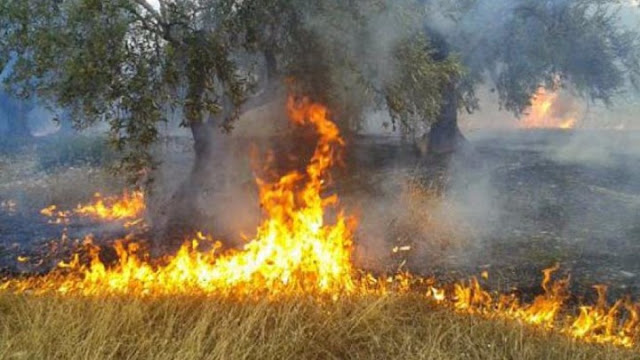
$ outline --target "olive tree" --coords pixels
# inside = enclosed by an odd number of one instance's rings
[[[407,125],[438,118],[444,91],[463,72],[454,57],[434,59],[430,40],[422,25],[426,9],[419,1],[260,0],[159,0],[154,3],[144,0],[0,0],[0,65],[11,63],[13,69],[4,81],[8,90],[20,97],[36,96],[54,106],[66,108],[78,129],[100,122],[109,123],[111,143],[124,155],[121,170],[135,178],[159,160],[152,158],[150,150],[159,137],[158,127],[173,112],[181,115],[182,125],[191,129],[196,157],[191,175],[178,191],[173,212],[191,217],[190,205],[198,194],[199,180],[208,172],[213,145],[224,133],[232,130],[234,122],[245,112],[270,101],[288,84],[288,91],[327,104],[345,130],[356,129],[366,109],[377,106],[389,109],[394,122]]]
[[[465,107],[469,112],[478,108],[473,89],[480,83],[486,82],[497,91],[502,108],[519,115],[529,106],[532,97],[541,86],[549,88],[560,86],[569,88],[578,95],[592,101],[599,101],[610,104],[614,96],[629,88],[637,87],[640,79],[640,46],[638,34],[635,30],[624,27],[621,17],[624,2],[619,0],[552,0],[548,1],[526,0],[426,0],[425,5],[433,15],[427,20],[428,30],[443,40],[438,43],[440,51],[457,53],[467,70],[467,74],[448,87],[452,91],[443,98],[449,100],[432,130],[430,138],[432,149],[438,151],[454,150],[460,143],[461,135],[457,125],[457,107]]]

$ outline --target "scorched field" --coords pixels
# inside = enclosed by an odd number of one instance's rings
[[[527,131],[471,137],[472,153],[444,159],[416,157],[411,147],[384,137],[344,140],[323,106],[311,102],[289,100],[287,112],[292,122],[315,131],[317,144],[306,166],[268,180],[257,177],[254,187],[260,214],[255,230],[234,246],[206,229],[186,236],[180,247],[158,254],[147,218],[148,195],[138,190],[127,190],[104,171],[100,149],[96,161],[66,155],[57,159],[64,167],[43,161],[47,142],[3,153],[0,224],[0,251],[3,279],[0,285],[0,358],[155,358],[159,359],[242,358],[367,358],[482,359],[488,358],[547,359],[617,359],[638,357],[639,322],[637,301],[640,269],[634,258],[639,243],[640,159],[633,155],[634,134],[602,133],[597,138],[608,143],[598,153],[583,152],[589,132]],[[341,158],[358,159],[365,152],[368,160],[330,178],[333,168],[344,167]]]

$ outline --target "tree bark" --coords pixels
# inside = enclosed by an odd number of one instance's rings
[[[420,144],[420,151],[430,154],[449,154],[461,149],[466,144],[466,140],[459,129],[458,124],[458,95],[456,89],[456,79],[451,79],[444,90],[440,113],[426,137],[426,144]],[[425,31],[429,38],[433,51],[432,56],[435,61],[445,61],[450,55],[450,49],[445,37],[438,31],[433,28],[425,27]]]
[[[458,124],[458,101],[457,94],[455,90],[455,84],[451,83],[444,92],[442,105],[440,114],[435,122],[432,126],[428,135],[428,153],[433,154],[449,154],[461,149],[466,144],[466,140],[459,129]]]
[[[225,147],[219,142],[224,141],[223,137],[227,136],[207,123],[197,123],[190,126],[193,138],[194,159],[189,173],[171,197],[164,215],[165,219],[159,219],[165,224],[161,225],[159,240],[155,245],[163,251],[174,251],[185,241],[187,236],[192,236],[196,231],[207,230],[200,227],[207,222],[207,218],[199,204],[199,200],[205,192],[213,190],[210,185],[216,181],[211,181],[211,177],[216,171],[216,148]],[[215,136],[216,130],[220,136]]]
[[[26,107],[22,102],[14,103],[13,111],[7,111],[7,135],[12,137],[21,138],[26,138],[31,137],[31,132],[28,125]]]
[[[184,181],[171,197],[169,202],[161,212],[160,217],[165,219],[152,219],[155,228],[162,232],[157,236],[159,243],[154,244],[157,251],[165,252],[174,250],[184,242],[186,236],[191,236],[197,231],[215,230],[219,233],[213,235],[222,235],[217,231],[224,228],[223,224],[217,224],[202,210],[209,208],[211,204],[199,204],[203,198],[222,186],[228,170],[228,157],[232,150],[233,142],[230,135],[222,132],[221,127],[226,119],[230,118],[233,105],[227,98],[222,104],[223,111],[205,121],[197,119],[189,119],[190,128],[193,139],[194,159],[191,170]],[[276,59],[271,53],[267,52],[266,56],[267,75],[264,83],[258,91],[240,107],[239,112],[243,114],[254,108],[262,106],[277,99],[283,89],[276,75],[277,66]],[[200,99],[204,87],[199,78],[194,80],[190,89],[192,99]]]

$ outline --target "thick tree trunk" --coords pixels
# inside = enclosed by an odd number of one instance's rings
[[[63,111],[59,120],[59,125],[58,134],[63,135],[70,135],[75,134],[76,130],[74,127],[73,120],[72,120],[70,112],[66,111]]]
[[[27,113],[25,105],[19,102],[15,108],[15,111],[9,112],[7,118],[7,135],[12,137],[19,138],[24,138],[31,137],[31,133],[28,124],[27,117]]]
[[[164,219],[160,235],[155,246],[164,252],[176,250],[185,240],[187,236],[192,236],[196,231],[205,230],[200,227],[206,222],[206,216],[199,205],[199,201],[205,191],[209,191],[212,182],[210,176],[215,172],[215,152],[214,145],[216,141],[223,141],[219,138],[227,135],[214,136],[215,129],[206,123],[191,124],[191,129],[193,137],[194,160],[190,171],[170,199],[165,210]]]
[[[466,140],[459,129],[458,124],[458,109],[457,96],[454,84],[450,84],[444,95],[441,111],[436,121],[432,126],[428,135],[428,152],[432,154],[449,154],[461,149],[466,144]]]
[[[422,153],[436,154],[450,154],[459,150],[466,144],[466,140],[458,128],[458,98],[456,90],[456,79],[452,79],[444,90],[443,97],[443,101],[440,113],[435,122],[432,126],[426,140],[426,144],[422,143],[420,149]],[[445,61],[450,55],[450,49],[445,37],[440,32],[433,28],[427,27],[424,29],[430,40],[430,45],[434,51],[432,55],[435,61]]]

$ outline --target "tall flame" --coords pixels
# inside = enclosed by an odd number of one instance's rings
[[[90,265],[83,265],[77,255],[70,263],[62,263],[61,266],[76,275],[56,281],[45,282],[44,288],[65,293],[78,293],[89,295],[124,293],[161,295],[187,291],[208,293],[213,292],[250,295],[260,293],[272,295],[295,292],[336,293],[354,290],[351,261],[353,220],[338,212],[332,225],[325,223],[325,209],[338,204],[337,195],[323,197],[322,193],[329,169],[336,161],[337,152],[344,144],[337,127],[329,118],[327,108],[306,99],[295,100],[292,96],[287,103],[288,116],[296,124],[313,127],[318,135],[318,144],[305,172],[292,171],[273,183],[257,179],[264,220],[257,230],[256,236],[241,249],[220,253],[221,243],[216,243],[209,252],[199,251],[200,243],[207,239],[203,236],[185,244],[174,257],[165,259],[165,264],[155,266],[146,261],[147,256],[141,253],[139,244],[119,242],[114,246],[120,260],[114,268],[107,268],[98,257],[99,249],[89,243]],[[114,206],[107,212],[99,202],[91,206],[80,207],[75,211],[80,214],[119,214]]]

